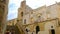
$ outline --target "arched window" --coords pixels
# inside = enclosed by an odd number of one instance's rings
[[[24,19],[24,24],[26,24],[26,19]]]
[[[23,12],[21,12],[21,16],[23,16]]]

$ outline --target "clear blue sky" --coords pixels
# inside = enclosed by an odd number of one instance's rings
[[[9,7],[8,20],[10,20],[16,18],[17,18],[18,10],[18,9],[20,6],[21,1],[24,1],[22,0],[9,0]],[[35,9],[44,5],[47,5],[48,6],[53,4],[57,2],[55,1],[60,2],[60,0],[26,0],[26,4],[30,6],[31,8]]]

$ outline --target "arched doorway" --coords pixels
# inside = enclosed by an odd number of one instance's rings
[[[51,29],[51,34],[55,34],[55,30],[53,29]]]
[[[55,34],[55,30],[53,28],[55,27],[51,26],[52,30],[51,28],[51,34]]]
[[[40,30],[39,26],[36,26],[36,34],[38,34],[38,33]]]

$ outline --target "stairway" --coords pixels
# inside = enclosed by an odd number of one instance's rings
[[[24,27],[22,25],[16,24],[17,25],[8,26],[7,24],[7,30],[13,32],[13,34],[25,34],[27,32],[24,31]]]
[[[15,34],[21,34],[21,33],[16,25],[15,27],[14,25]]]
[[[24,31],[25,28],[19,23],[16,24],[16,25],[21,33],[19,34],[26,34],[25,29]]]

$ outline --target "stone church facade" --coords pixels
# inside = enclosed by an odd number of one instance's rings
[[[56,3],[52,5],[48,6],[45,5],[36,9],[33,9],[27,5],[26,6],[26,1],[25,0],[21,2],[21,5],[19,9],[18,7],[18,12],[17,23],[16,24],[19,29],[21,33],[22,34],[60,34],[60,3]],[[22,30],[21,31],[21,29],[22,29]]]
[[[60,34],[59,30],[60,32],[59,22],[60,24],[60,11],[59,13],[60,9],[59,10],[60,6],[60,3],[56,3],[52,5],[48,6],[45,5],[45,6],[40,7],[36,9],[33,9],[27,5],[26,6],[26,1],[22,1],[21,6],[18,10],[18,18],[20,25],[21,23],[23,27],[24,25],[24,31],[25,31],[29,34],[38,34],[36,33],[41,34],[46,34],[44,33],[49,34]]]

